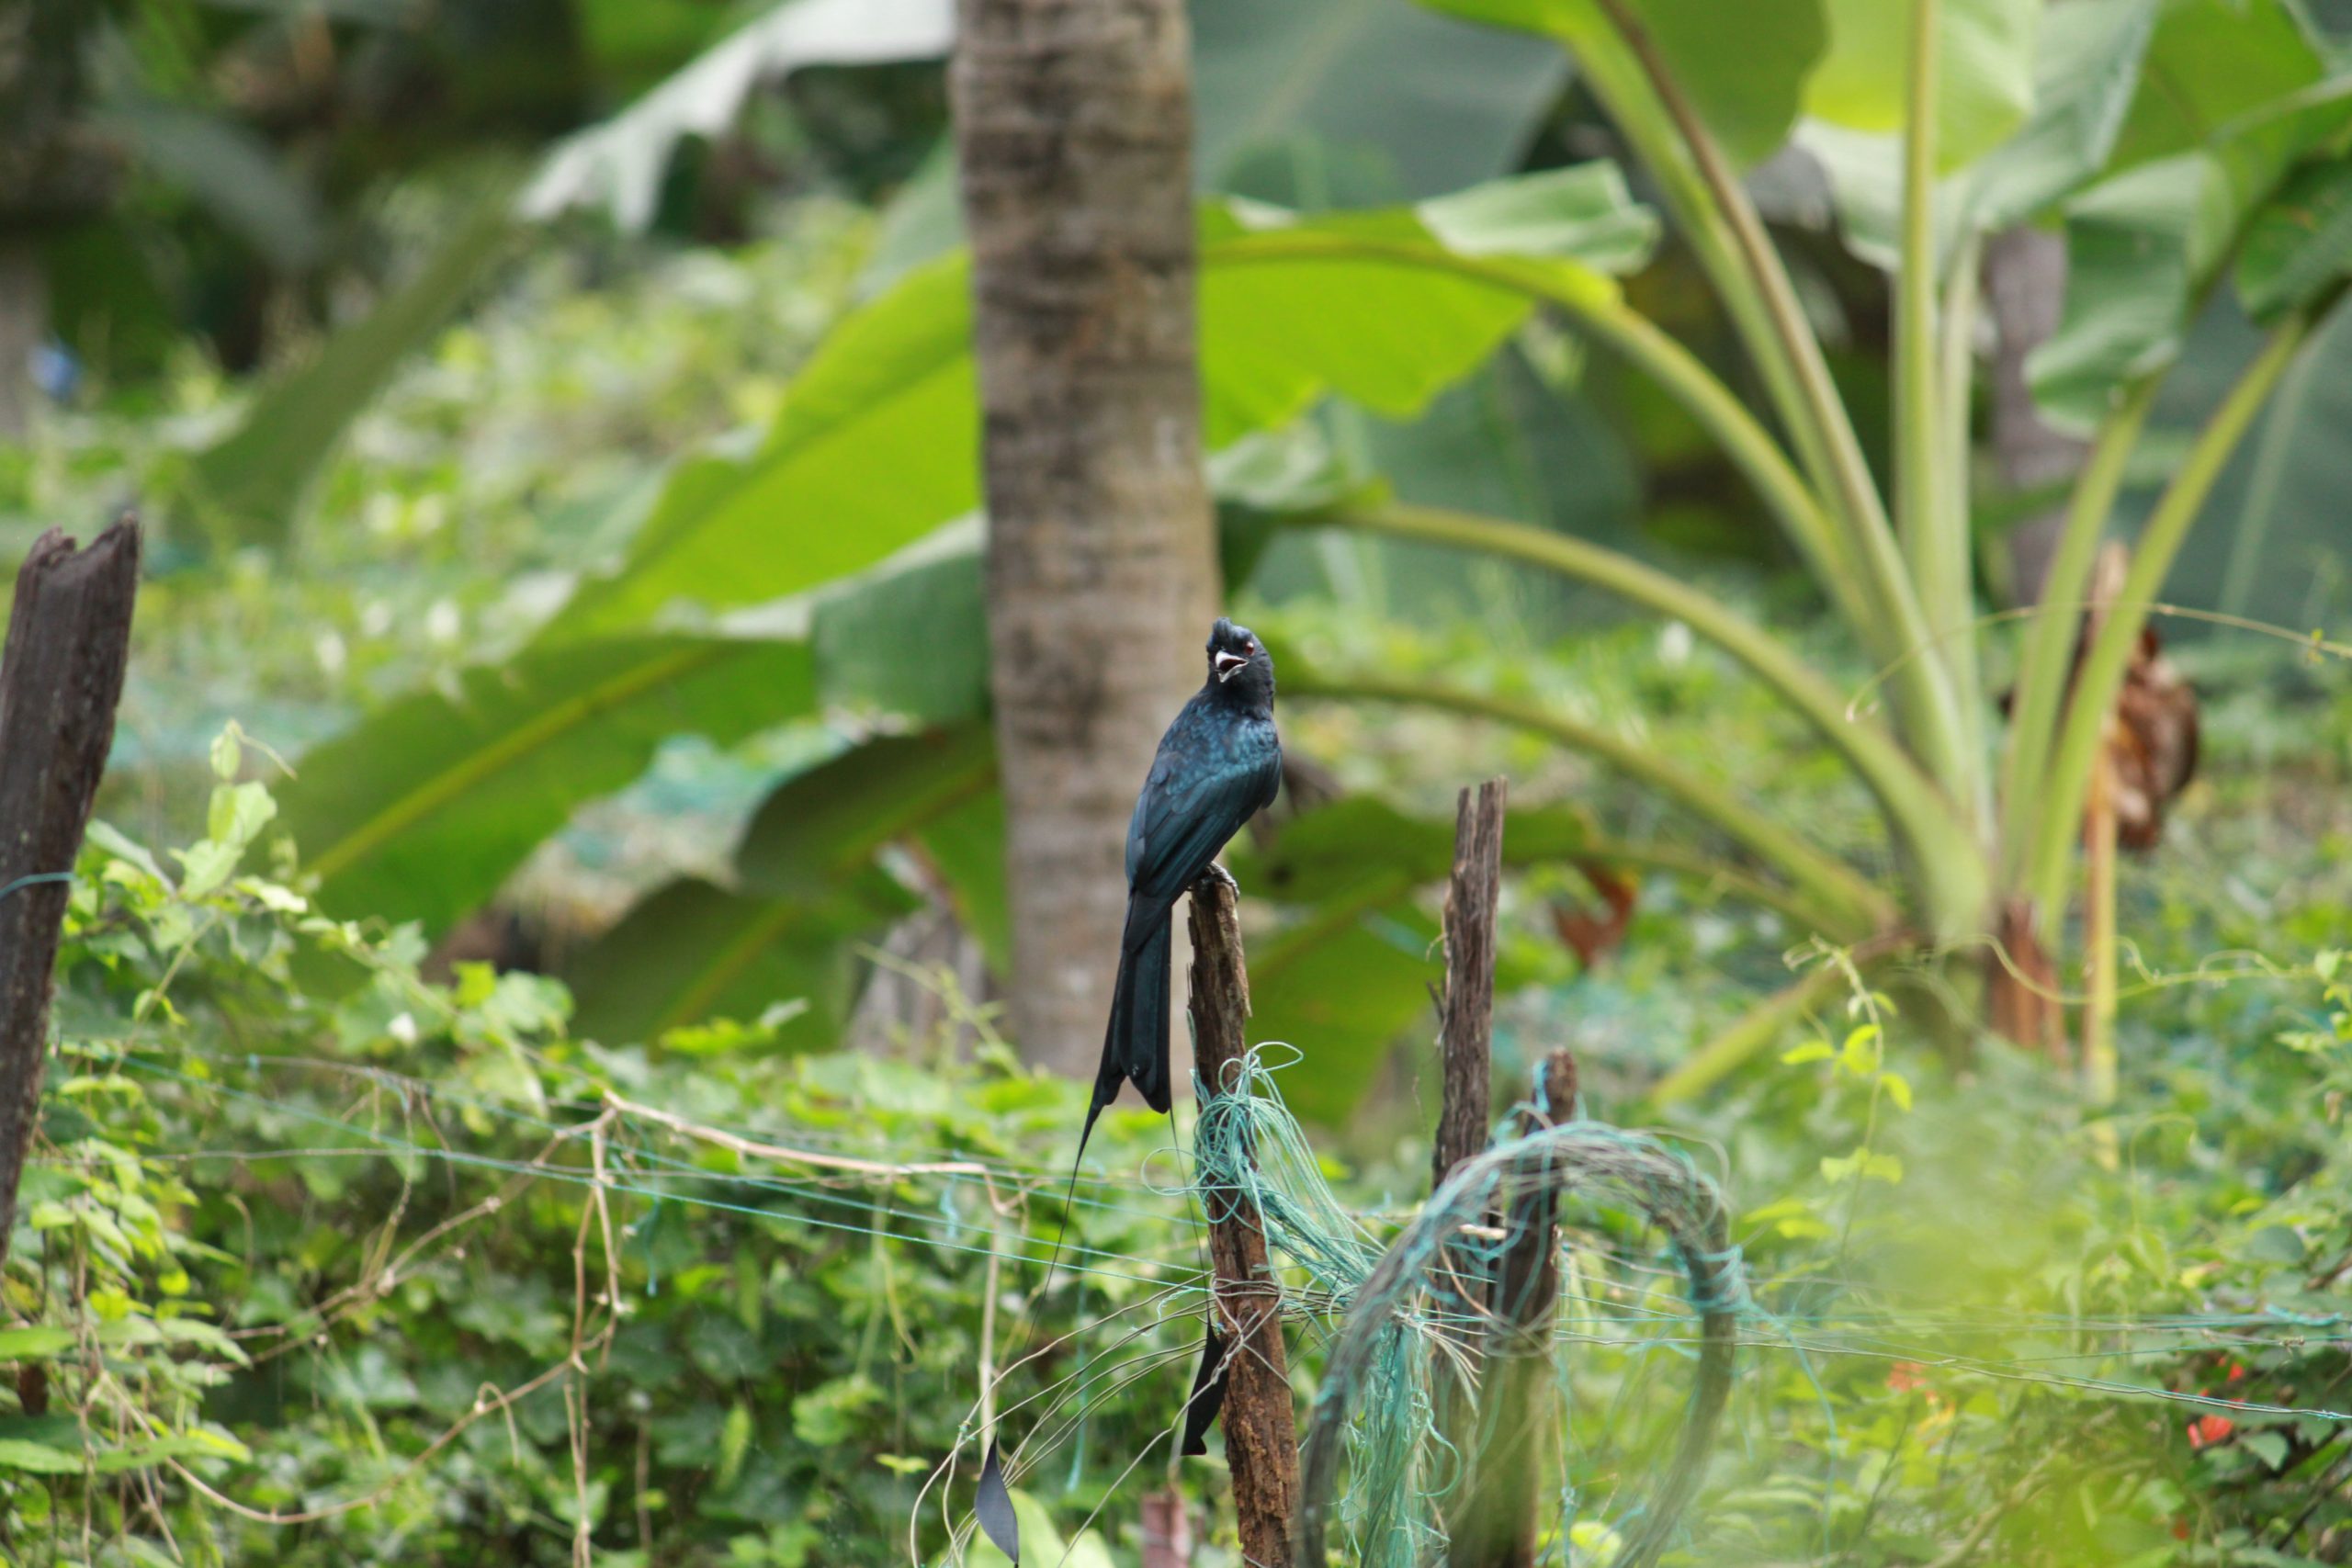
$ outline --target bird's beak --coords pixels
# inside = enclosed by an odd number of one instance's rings
[[[1221,683],[1227,682],[1242,668],[1249,662],[1247,657],[1230,652],[1217,652],[1213,659],[1213,670],[1216,680]]]

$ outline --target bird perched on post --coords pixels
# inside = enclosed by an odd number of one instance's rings
[[[1171,1106],[1170,1051],[1173,905],[1213,864],[1216,855],[1253,814],[1274,801],[1282,776],[1282,754],[1272,716],[1274,679],[1271,658],[1249,629],[1220,617],[1207,641],[1207,680],[1175,717],[1163,736],[1131,818],[1125,853],[1129,897],[1103,1055],[1072,1170],[1072,1184],[1096,1121],[1125,1082],[1132,1082],[1154,1110],[1165,1113]],[[979,1479],[975,1511],[983,1530],[1017,1565],[1021,1538],[1000,1450],[989,1442]],[[1204,1452],[1203,1435],[1223,1402],[1223,1343],[1212,1327],[1186,1412],[1183,1453]],[[1048,1280],[1062,1243],[1058,1235],[1047,1264]]]
[[[1114,994],[1101,1065],[1080,1146],[1080,1156],[1097,1119],[1125,1082],[1132,1082],[1154,1111],[1170,1108],[1170,1017],[1173,904],[1212,864],[1217,853],[1251,816],[1274,800],[1282,774],[1282,753],[1272,715],[1275,682],[1271,657],[1250,630],[1220,617],[1209,636],[1207,680],[1175,717],[1163,737],[1134,811],[1126,841],[1125,868],[1130,888]]]

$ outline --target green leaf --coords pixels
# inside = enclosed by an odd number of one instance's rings
[[[874,873],[833,898],[760,898],[733,894],[703,880],[677,880],[639,901],[617,924],[581,953],[566,972],[576,998],[575,1032],[610,1043],[655,1041],[667,1031],[717,1018],[756,1020],[789,1004],[807,1003],[799,1011],[775,1013],[778,1041],[788,1049],[813,1049],[837,1042],[856,971],[851,939],[874,932],[914,904],[890,879]]]
[[[978,503],[977,395],[971,357],[967,263],[960,253],[922,267],[841,322],[795,379],[761,449],[745,457],[707,457],[688,461],[674,475],[616,577],[585,584],[548,633],[558,637],[643,624],[675,600],[723,606],[782,598],[861,571]]]
[[[2118,380],[2165,366],[2177,354],[2189,309],[2251,217],[2304,153],[2340,136],[2352,122],[2352,78],[2331,78],[2318,51],[2281,0],[2182,0],[2165,10],[2147,48],[2141,83],[2115,146],[2112,167],[2120,173],[2079,196],[2068,208],[2070,259],[2067,299],[2060,328],[2030,366],[2037,397],[2052,422],[2076,429],[2091,428],[2119,395]]]
[[[1361,908],[1353,901],[1336,903],[1260,945],[1250,956],[1252,1043],[1283,1042],[1301,1053],[1302,1062],[1279,1076],[1275,1085],[1289,1108],[1302,1119],[1330,1124],[1343,1122],[1368,1091],[1399,1034],[1416,1021],[1430,1018],[1430,987],[1443,979],[1438,925],[1408,902],[1412,886],[1393,879],[1368,882]]]
[[[739,1400],[729,1407],[721,1429],[718,1458],[714,1479],[716,1485],[722,1489],[731,1486],[739,1476],[753,1434],[753,1422],[749,1405]]]
[[[1668,69],[1725,152],[1742,166],[1760,162],[1782,145],[1798,113],[1805,83],[1822,58],[1829,39],[1822,0],[1746,0],[1733,19],[1719,0],[1626,0],[1626,7],[1643,26]],[[1623,49],[1596,0],[1424,0],[1435,9],[1476,20],[1548,34],[1559,39],[1591,74],[1623,81],[1628,64]]]
[[[2024,121],[2034,102],[2036,41],[2043,7],[2041,0],[1942,0],[1938,49],[1937,155],[1939,172],[1968,164],[1997,145]],[[1851,130],[1883,134],[1898,133],[1906,122],[1912,6],[1896,0],[1824,0],[1829,36],[1828,51],[1804,86],[1804,107],[1810,117]]]
[[[2069,209],[2067,294],[2059,329],[2029,357],[2028,367],[2035,396],[2045,415],[2062,427],[2088,432],[2120,401],[2128,380],[2166,364],[2178,352],[2196,272],[2191,247],[2205,166],[2195,154],[2145,166],[2089,191]]]
[[[1405,210],[1300,220],[1278,212],[1212,217],[1204,237],[1200,310],[1206,439],[1211,448],[1291,421],[1326,392],[1337,392],[1380,412],[1402,418],[1418,412],[1440,388],[1471,372],[1529,311],[1526,297],[1495,285],[1453,276],[1396,253],[1398,246],[1439,259],[1444,253],[1417,216]]]
[[[1373,796],[1346,797],[1287,823],[1271,851],[1234,850],[1232,866],[1246,894],[1299,907],[1296,919],[1250,954],[1253,1040],[1283,1041],[1304,1052],[1307,1066],[1278,1081],[1286,1103],[1309,1121],[1339,1122],[1352,1111],[1400,1033],[1430,1010],[1428,985],[1443,974],[1436,926],[1413,903],[1418,888],[1444,880],[1452,863],[1452,822],[1409,817]],[[1571,857],[1589,837],[1587,819],[1573,808],[1534,807],[1514,814],[1505,839],[1505,863],[1521,865]],[[1521,981],[1509,971],[1498,976],[1498,989]]]
[[[2050,11],[2041,24],[2041,44],[2033,58],[2032,113],[2019,130],[1974,164],[1941,182],[1937,192],[1935,244],[1939,257],[1948,257],[1962,229],[1995,232],[2034,216],[2087,183],[2105,167],[2138,85],[2140,65],[2154,27],[2156,0],[2078,0]],[[1848,247],[1863,259],[1890,272],[1898,265],[1903,186],[1899,115],[1878,130],[1815,119],[1801,127],[1799,141],[1821,162],[1829,179]]]
[[[1660,229],[1656,213],[1634,201],[1615,164],[1595,161],[1555,170],[1486,183],[1421,203],[1414,210],[1429,232],[1443,246],[1460,254],[1566,257],[1611,275],[1633,272],[1646,265],[1657,243]]]
[[[300,778],[282,790],[286,827],[322,881],[320,900],[330,912],[419,920],[436,930],[477,905],[581,804],[616,790],[640,775],[659,743],[674,733],[700,733],[723,744],[810,710],[815,695],[809,651],[802,644],[682,637],[645,637],[528,649],[506,668],[467,671],[454,693],[413,693],[303,756]]]
[[[952,527],[928,542],[958,547],[946,553],[886,565],[827,594],[814,609],[811,628],[820,693],[828,709],[869,710],[934,724],[978,717],[988,711],[989,649],[978,542]]]
[[[9,1470],[47,1474],[78,1474],[84,1470],[84,1460],[81,1454],[19,1438],[0,1438],[0,1471]]]
[[[2015,136],[1994,151],[1971,173],[1969,199],[1973,223],[1989,232],[2005,229],[2033,216],[2076,189],[2106,167],[2134,97],[2159,8],[2157,0],[2075,0],[2049,9],[2042,19],[2031,116]]]
[[[782,784],[756,811],[736,852],[735,866],[744,890],[773,897],[805,896],[831,889],[871,863],[877,852],[987,790],[996,776],[992,738],[985,725],[965,724],[947,730],[876,738]]]
[[[978,939],[990,967],[999,976],[1010,975],[1012,947],[1006,863],[1004,805],[1001,792],[991,787],[936,815],[917,829],[915,837],[944,882],[959,921]]]
[[[474,209],[411,278],[384,298],[366,318],[331,336],[311,361],[280,379],[254,401],[235,431],[196,457],[190,478],[198,503],[219,516],[241,537],[266,542],[284,540],[312,481],[355,418],[377,397],[404,356],[439,331],[504,254],[517,230],[508,210],[509,186],[502,182],[478,200]]]
[[[152,98],[126,96],[104,107],[94,118],[97,128],[111,137],[142,171],[180,187],[276,270],[300,273],[318,263],[324,244],[325,219],[309,186],[293,173],[292,163],[254,130],[231,115]]]
[[[2146,56],[2142,83],[2125,121],[2115,154],[2119,169],[2200,149],[2250,115],[2313,85],[2326,73],[2321,54],[2284,0],[2171,0],[2164,6]]]
[[[1546,40],[1465,24],[1402,0],[1194,0],[1188,7],[1193,41],[1193,166],[1197,186],[1301,208],[1364,207],[1453,192],[1516,166],[1566,81],[1568,62]],[[952,139],[944,139],[888,206],[862,286],[874,291],[962,242]]]
[[[2290,1450],[2286,1435],[2278,1431],[2263,1429],[2245,1432],[2239,1438],[2239,1446],[2260,1461],[2265,1466],[2273,1471],[2279,1469],[2287,1461]]]
[[[950,0],[795,0],[776,6],[713,46],[614,118],[564,141],[549,153],[519,200],[520,211],[527,218],[544,220],[579,205],[605,204],[622,228],[639,231],[651,221],[670,157],[686,136],[715,137],[733,122],[752,87],[806,66],[934,59],[948,52],[954,27]]]
[[[183,863],[182,897],[200,898],[218,889],[232,874],[255,836],[277,814],[278,807],[265,786],[255,782],[216,787],[209,802],[208,838],[186,851],[174,851]]]
[[[2352,269],[2352,160],[2339,159],[2298,169],[2252,222],[2239,257],[2235,281],[2244,307],[2258,321],[2267,321],[2309,302]]]
[[[881,1401],[881,1392],[864,1375],[854,1374],[831,1381],[796,1397],[791,1404],[794,1432],[801,1440],[821,1447],[833,1447],[848,1441],[862,1430],[861,1415]]]
[[[2255,446],[2245,502],[2231,529],[2190,541],[2172,577],[2177,591],[2188,603],[2233,615],[2301,626],[2328,624],[2346,603],[2340,585],[2331,597],[2324,587],[2343,578],[2328,567],[2342,555],[2343,498],[2352,492],[2352,444],[2337,437],[2352,425],[2352,311],[2335,310],[2300,352],[2265,413],[2261,434]]]
[[[1372,202],[1448,192],[1496,175],[1513,163],[1566,82],[1566,63],[1557,51],[1534,39],[1469,26],[1400,0],[1193,0],[1191,14],[1197,175],[1206,186],[1260,195],[1274,161],[1320,164],[1298,170],[1277,198],[1315,206],[1364,204],[1344,190],[1314,191],[1312,184],[1347,156],[1358,158],[1385,188],[1364,192]]]
[[[1228,859],[1246,893],[1290,904],[1325,904],[1357,893],[1370,874],[1393,875],[1414,886],[1445,880],[1451,870],[1454,825],[1451,819],[1412,817],[1374,795],[1353,794],[1287,821],[1271,848],[1261,851],[1236,844]],[[1512,814],[1502,853],[1506,866],[1559,863],[1584,850],[1593,833],[1589,817],[1577,808],[1550,806],[1520,808]]]
[[[46,1359],[70,1349],[74,1342],[74,1333],[65,1327],[48,1325],[29,1325],[0,1329],[0,1362]]]
[[[679,469],[617,576],[584,585],[548,635],[565,637],[643,625],[677,602],[716,608],[779,599],[843,581],[978,506],[978,428],[966,260],[957,254],[920,268],[845,320],[792,384],[775,424],[756,455],[696,459]],[[1442,245],[1413,209],[1306,219],[1268,209],[1208,207],[1202,217],[1200,330],[1205,422],[1211,447],[1291,420],[1328,392],[1399,417],[1418,412],[1440,389],[1471,372],[1529,312],[1523,293],[1449,272]],[[1553,265],[1607,288],[1596,267],[1629,265],[1647,221],[1623,202],[1623,182],[1599,171],[1538,177],[1526,197],[1491,190],[1453,219],[1458,230],[1502,243],[1495,213],[1509,210],[1519,235],[1589,249]]]
[[[1000,964],[1006,959],[1001,861],[1001,806],[991,788],[995,767],[992,739],[984,725],[967,724],[947,730],[872,739],[781,784],[757,810],[737,851],[738,892],[690,881],[672,884],[642,902],[582,956],[574,970],[582,1031],[608,1041],[648,1039],[713,1017],[757,1018],[779,1003],[806,1001],[808,1011],[783,1024],[786,1044],[817,1043],[837,1032],[857,963],[853,945],[916,902],[876,864],[878,852],[891,843],[914,839],[933,853],[960,911]],[[985,801],[985,816],[962,815]]]

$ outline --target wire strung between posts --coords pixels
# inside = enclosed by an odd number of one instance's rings
[[[1428,1560],[1413,1551],[1442,1540],[1433,1521],[1454,1482],[1434,1419],[1430,1377],[1486,1320],[1424,1287],[1391,1322],[1367,1374],[1352,1375],[1340,1352],[1400,1275],[1377,1280],[1391,1217],[1340,1203],[1304,1132],[1273,1089],[1280,1045],[1252,1053],[1230,1092],[1200,1097],[1195,1179],[1176,1187],[1104,1180],[1104,1193],[1227,1201],[1235,1187],[1247,1190],[1296,1287],[1285,1290],[1285,1320],[1335,1347],[1315,1414],[1318,1431],[1334,1402],[1343,1402],[1350,1487],[1333,1514],[1367,1550],[1351,1560],[1375,1568]],[[1704,1355],[1725,1341],[1706,1314],[1772,1327],[1741,1342],[1792,1354],[1892,1361],[2091,1395],[2346,1424],[2352,1413],[2261,1404],[2050,1369],[2048,1363],[2343,1340],[2352,1316],[2276,1310],[2114,1316],[2020,1312],[1956,1322],[1905,1318],[1896,1307],[1798,1313],[1781,1319],[1753,1304],[1752,1292],[1774,1281],[1750,1280],[1736,1250],[1702,1227],[1694,1242],[1669,1233],[1683,1306],[1623,1300],[1576,1288],[1571,1269],[1559,1294],[1565,1315],[1551,1327],[1555,1379],[1564,1385],[1568,1347]],[[339,1076],[407,1104],[450,1103],[518,1133],[578,1134],[557,1101],[553,1116],[362,1064],[178,1050],[121,1040],[69,1042],[66,1048],[202,1093],[247,1101],[353,1140],[359,1148],[171,1151],[147,1157],[241,1160],[333,1156],[413,1160],[574,1185],[645,1202],[645,1219],[665,1203],[796,1223],[945,1252],[989,1256],[994,1237],[954,1209],[956,1190],[980,1197],[982,1182],[952,1174],[888,1180],[894,1190],[938,1182],[940,1206],[904,1208],[843,1190],[881,1181],[872,1175],[804,1177],[707,1170],[652,1146],[682,1135],[672,1116],[638,1125],[607,1106],[610,1166],[601,1173],[540,1159],[511,1159],[441,1145],[176,1069],[175,1061],[204,1059],[263,1078],[298,1072]],[[1091,1358],[1082,1376],[1042,1393],[1039,1408],[1076,1409],[1032,1445],[1035,1456],[1075,1445],[1086,1410],[1155,1366],[1181,1364],[1189,1351],[1157,1348],[1160,1337],[1194,1318],[1207,1289],[1195,1269],[1164,1257],[1080,1247],[1083,1272],[1154,1286],[1153,1308],[1126,1342],[1139,1354]],[[1974,1335],[2009,1327],[2115,1335],[2114,1347],[2019,1359],[1955,1353],[1948,1345],[1906,1343],[1904,1331],[1941,1328]],[[1669,1180],[1713,1191],[1682,1154],[1638,1134],[1577,1122],[1578,1136],[1664,1162]],[[1452,1183],[1397,1246],[1446,1223],[1477,1224],[1489,1209]],[[1520,1139],[1481,1156],[1507,1198],[1512,1161],[1555,1157]],[[1670,1528],[1660,1491],[1639,1512],[1615,1511],[1648,1541]],[[1778,1281],[1792,1288],[1837,1287],[1837,1279],[1797,1271]],[[1559,1518],[1573,1522],[1581,1503],[1575,1486],[1562,1485]],[[1628,1256],[1611,1260],[1632,1276],[1669,1277]],[[1140,1213],[1147,1206],[1105,1197],[1104,1213]],[[1500,1244],[1489,1236],[1464,1249],[1489,1259]],[[767,1200],[729,1201],[712,1187]]]

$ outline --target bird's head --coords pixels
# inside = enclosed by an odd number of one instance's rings
[[[1216,622],[1206,646],[1209,679],[1218,686],[1234,687],[1238,680],[1242,686],[1271,690],[1272,676],[1272,660],[1263,646],[1249,629],[1223,617]]]

